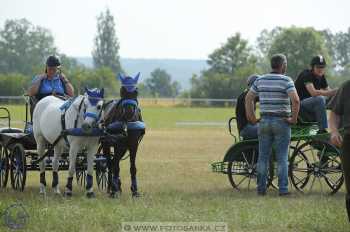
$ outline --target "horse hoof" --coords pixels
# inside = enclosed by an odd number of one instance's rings
[[[91,198],[95,198],[96,196],[94,192],[87,192],[86,195],[86,197],[90,199]]]
[[[121,194],[119,193],[121,192],[111,192],[110,194],[110,198],[117,199],[119,198]]]
[[[141,196],[142,195],[138,192],[132,192],[132,197],[135,198],[140,198]]]

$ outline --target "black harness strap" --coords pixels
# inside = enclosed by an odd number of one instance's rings
[[[67,110],[64,110],[66,111],[62,114],[61,115],[61,121],[62,131],[60,136],[58,137],[63,137],[63,140],[64,138],[66,144],[69,148],[70,145],[69,142],[67,138],[66,130],[65,115]],[[55,147],[55,144],[54,145]]]
[[[65,120],[65,116],[68,109],[67,107],[62,115],[61,116],[61,123],[62,131],[60,135],[58,137],[54,142],[52,145],[54,147],[59,141],[62,137],[65,141],[67,146],[69,147],[69,142],[67,138],[66,125]],[[77,128],[77,125],[80,111],[82,107],[82,105],[84,101],[84,96],[83,98],[79,105],[77,116],[74,123],[74,128]]]
[[[77,128],[77,125],[80,111],[85,98],[83,96],[82,100],[79,105],[78,112],[77,116],[74,123],[74,128]]]

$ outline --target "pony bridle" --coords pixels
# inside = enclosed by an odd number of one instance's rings
[[[97,110],[99,110],[99,112],[98,114],[94,112],[87,112],[87,107],[84,103],[86,98],[86,96],[84,96],[81,103],[79,107],[79,113],[81,110],[81,106],[84,105],[83,113],[84,111],[83,117],[84,121],[86,118],[91,118],[95,120],[96,124],[101,119],[102,109],[102,105],[101,108]],[[89,102],[92,106],[96,106],[97,105],[99,101],[103,100],[103,98],[96,97],[92,97],[88,96],[87,98]]]
[[[137,114],[138,110],[138,102],[136,100],[132,99],[122,99],[121,105],[122,107],[122,116],[126,121],[130,121],[134,119]],[[133,109],[133,111],[129,118],[125,117],[127,116],[126,107],[130,107],[130,105]]]

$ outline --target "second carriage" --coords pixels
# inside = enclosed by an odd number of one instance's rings
[[[292,130],[291,143],[289,147],[289,174],[290,182],[299,192],[308,193],[320,192],[330,194],[336,193],[341,187],[344,181],[340,159],[340,153],[339,149],[329,143],[329,134],[318,134],[318,128],[316,123],[310,122],[304,122],[300,120],[297,125],[292,126]],[[227,151],[222,161],[216,162],[211,165],[214,172],[222,173],[227,175],[230,183],[235,190],[256,188],[257,168],[257,164],[259,148],[257,139],[247,140],[243,140],[233,132],[233,125],[236,119],[233,117],[228,121],[229,131],[234,139],[234,143]],[[268,172],[268,187],[277,188],[277,166],[273,147]]]

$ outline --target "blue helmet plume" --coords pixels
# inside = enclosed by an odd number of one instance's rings
[[[139,73],[133,78],[129,76],[124,76],[120,73],[119,72],[118,77],[121,82],[121,86],[126,87],[124,88],[128,91],[126,92],[134,92],[136,90],[136,86],[139,78],[140,77],[140,73]]]

